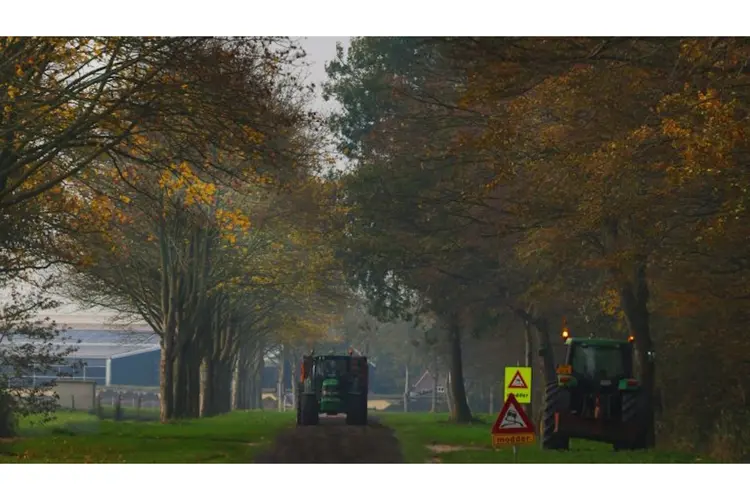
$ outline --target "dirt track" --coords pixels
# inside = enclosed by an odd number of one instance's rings
[[[347,426],[343,417],[320,417],[320,425],[293,428],[280,434],[271,448],[257,457],[256,463],[399,463],[404,462],[399,443],[389,428],[383,426],[374,418],[370,418],[368,426]]]

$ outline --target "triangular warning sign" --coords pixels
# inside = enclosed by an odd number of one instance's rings
[[[518,389],[525,389],[529,387],[526,382],[523,378],[519,370],[517,370],[515,374],[512,378],[507,388]]]
[[[534,428],[528,417],[514,395],[510,394],[499,414],[497,419],[491,430],[491,434],[513,434],[534,433]]]

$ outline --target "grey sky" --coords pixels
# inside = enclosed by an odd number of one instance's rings
[[[326,80],[325,64],[334,58],[336,53],[336,43],[339,42],[343,45],[345,50],[348,48],[351,37],[308,37],[300,39],[300,43],[306,52],[308,61],[310,65],[308,73],[308,80],[313,83],[318,87],[319,93],[316,110],[323,111],[331,110],[332,104],[324,102],[320,93],[320,86]]]

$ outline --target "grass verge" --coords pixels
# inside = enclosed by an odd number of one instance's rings
[[[435,462],[446,463],[514,463],[512,448],[493,449],[491,444],[490,429],[495,416],[487,415],[476,415],[483,423],[459,425],[448,422],[448,414],[408,413],[378,413],[381,423],[393,429],[401,444],[406,461],[413,463]],[[611,445],[583,440],[571,440],[570,452],[540,450],[539,443],[519,448],[518,463],[684,463],[705,462],[702,458],[687,454],[660,450],[613,452]]]
[[[84,412],[71,412],[59,411],[55,421],[42,425],[27,420],[21,423],[21,435],[17,438],[0,442],[0,463],[26,462],[30,463],[251,463],[255,455],[271,443],[276,433],[294,423],[294,414],[256,411],[236,412],[216,417],[182,421],[167,424],[151,421],[123,421],[101,420]]]

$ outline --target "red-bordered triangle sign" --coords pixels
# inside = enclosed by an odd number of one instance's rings
[[[527,389],[528,385],[522,376],[519,369],[512,378],[507,388],[516,389]]]
[[[491,434],[522,434],[534,432],[534,427],[527,415],[513,394],[510,394],[499,414],[491,430]]]

